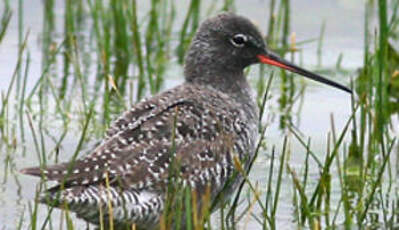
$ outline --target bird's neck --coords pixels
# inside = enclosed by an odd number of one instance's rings
[[[245,76],[244,75],[243,70],[237,71],[224,70],[222,71],[214,71],[218,69],[212,68],[205,68],[201,71],[195,72],[189,72],[196,75],[187,75],[188,73],[187,71],[185,72],[186,76],[186,82],[193,84],[200,85],[204,87],[211,88],[228,95],[230,97],[240,104],[243,110],[248,114],[248,118],[251,117],[256,119],[258,110],[254,98],[253,98],[251,89]]]
[[[235,98],[241,96],[246,95],[250,92],[250,88],[242,70],[233,70],[225,69],[213,68],[211,62],[207,65],[198,65],[191,68],[186,68],[185,75],[186,81],[190,83],[202,85],[207,87],[211,87],[215,89],[231,96]],[[191,69],[188,72],[187,69]]]

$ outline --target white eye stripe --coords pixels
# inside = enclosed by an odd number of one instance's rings
[[[245,44],[248,40],[247,36],[243,34],[235,34],[230,40],[231,43],[235,46],[240,48],[245,46]]]

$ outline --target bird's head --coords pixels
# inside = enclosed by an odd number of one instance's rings
[[[208,19],[202,23],[193,40],[186,57],[185,75],[188,81],[198,78],[216,76],[234,76],[234,73],[241,73],[245,67],[257,63],[261,63],[276,66],[337,88],[348,92],[352,92],[349,88],[327,79],[321,76],[306,70],[287,61],[270,51],[257,27],[246,18],[230,13],[222,13],[214,17]]]

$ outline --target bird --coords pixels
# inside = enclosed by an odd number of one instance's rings
[[[90,153],[74,161],[43,167],[23,168],[22,173],[43,178],[58,183],[43,193],[40,201],[54,207],[63,208],[67,205],[69,211],[88,222],[98,225],[102,218],[105,223],[113,222],[117,226],[135,225],[138,229],[153,229],[159,227],[165,205],[168,183],[174,181],[184,188],[189,188],[197,194],[205,194],[209,188],[209,200],[214,201],[221,192],[227,200],[243,180],[243,176],[237,172],[236,161],[240,162],[243,169],[248,169],[249,163],[254,157],[256,143],[258,139],[259,110],[244,72],[245,68],[251,65],[261,63],[281,68],[350,93],[351,89],[293,64],[272,52],[267,46],[260,31],[248,18],[229,12],[222,12],[203,21],[194,36],[185,57],[184,72],[184,82],[175,87],[138,102],[112,122],[100,144]],[[109,203],[112,207],[112,215],[106,212]],[[173,162],[177,162],[174,173],[170,170]],[[198,207],[204,204],[203,199],[197,199]]]

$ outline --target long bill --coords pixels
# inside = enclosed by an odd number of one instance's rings
[[[281,58],[277,55],[270,52],[265,53],[267,54],[261,54],[257,55],[258,60],[262,63],[279,67],[298,74],[311,79],[331,86],[340,89],[349,93],[352,93],[352,90],[347,87],[335,82],[325,78],[319,75],[306,70],[291,63]]]

